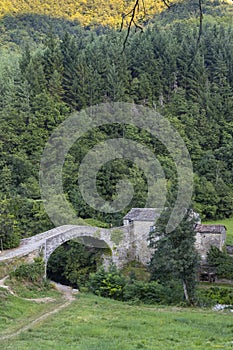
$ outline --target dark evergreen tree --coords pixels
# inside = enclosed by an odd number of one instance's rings
[[[166,232],[166,226],[171,213],[171,208],[167,208],[164,212],[157,223],[156,223],[154,232],[150,235],[150,244],[155,250],[150,263],[150,268],[152,280],[158,280],[163,284],[168,285],[172,281],[178,281],[182,284],[184,293],[185,300],[190,304],[194,301],[196,282],[196,277],[198,262],[198,255],[195,246],[195,221],[192,210],[188,209],[182,222],[171,232]]]
[[[12,205],[11,200],[10,200],[5,197],[0,199],[0,249],[8,249],[13,248],[18,246],[20,239],[19,230],[16,219],[15,218],[13,213],[12,212]]]

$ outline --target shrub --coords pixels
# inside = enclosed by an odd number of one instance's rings
[[[211,304],[217,303],[222,304],[233,305],[233,291],[231,288],[223,287],[209,287],[211,288],[203,289],[200,291],[199,292],[199,298],[205,300]]]
[[[216,247],[212,246],[208,254],[207,259],[208,263],[216,267],[216,273],[218,278],[220,278],[233,279],[233,257],[229,256],[226,252],[227,251],[221,251]]]
[[[178,305],[182,304],[183,306],[187,305],[186,300],[185,302],[183,287],[179,280],[174,279],[174,280],[167,281],[165,285],[164,283],[163,285],[165,289],[164,296],[164,304],[173,305]]]
[[[44,262],[42,258],[35,258],[33,263],[29,264],[25,263],[16,268],[15,271],[11,272],[10,276],[15,278],[21,281],[25,281],[35,283],[41,283],[44,279]]]
[[[114,265],[111,265],[108,271],[106,271],[103,266],[95,273],[90,274],[89,285],[89,289],[95,294],[103,297],[107,297],[119,300],[122,300],[123,296],[123,286],[124,288],[126,282],[125,279],[121,273]]]
[[[135,281],[134,283],[130,284],[126,284],[123,291],[123,299],[126,301],[132,300],[136,301],[140,301],[148,304],[159,303],[164,300],[164,295],[165,291],[163,286],[157,282],[154,281],[149,283],[146,283],[142,281]]]
[[[148,282],[140,281],[131,279],[127,279],[123,276],[122,272],[117,270],[117,268],[112,264],[107,272],[102,266],[96,273],[90,274],[89,285],[89,290],[95,294],[103,297],[107,297],[134,303],[141,302],[148,304],[178,304],[183,301],[183,291],[179,283],[171,283],[165,286],[156,281]]]
[[[135,261],[131,261],[124,265],[123,269],[122,270],[123,275],[128,278],[132,282],[135,280],[141,280],[139,281],[149,282],[150,278],[150,274],[148,270],[143,264],[139,262],[134,260]]]
[[[167,286],[161,284],[157,281],[153,281],[146,283],[142,281],[136,281],[130,284],[126,284],[123,291],[123,300],[128,301],[139,301],[148,304],[154,304],[158,303],[163,304],[177,304],[183,301],[183,293],[182,289],[179,284],[165,285]]]

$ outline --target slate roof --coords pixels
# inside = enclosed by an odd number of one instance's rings
[[[219,234],[223,233],[226,229],[227,228],[223,225],[211,225],[203,224],[199,224],[195,226],[195,231],[201,233],[215,233]]]
[[[161,213],[163,209],[161,208],[132,208],[126,215],[123,219],[125,220],[140,221],[155,221],[156,217],[158,217]]]

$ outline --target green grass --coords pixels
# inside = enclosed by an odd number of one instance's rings
[[[58,299],[62,296],[61,295],[51,284],[47,286],[40,285],[36,286],[35,284],[27,282],[22,283],[15,278],[11,277],[13,278],[7,278],[6,283],[16,295],[22,298],[41,298],[48,297]]]
[[[42,314],[47,312],[55,307],[55,303],[56,304],[62,303],[60,298],[54,302],[48,303],[47,304],[43,303],[37,303],[30,301],[25,300],[19,297],[13,296],[9,294],[6,290],[0,288],[0,337],[6,334],[10,334],[16,331],[20,328],[28,324],[32,320],[38,317]],[[1,345],[0,346],[1,349],[5,349]]]
[[[232,314],[228,313],[207,311],[199,309],[186,309],[162,307],[131,306],[127,304],[90,295],[81,294],[71,305],[58,314],[52,316],[41,324],[23,333],[16,338],[1,342],[1,349],[6,350],[10,349],[25,350],[114,350],[133,350],[138,349],[161,350],[178,349],[182,350],[203,349],[233,349],[232,336],[233,329]]]
[[[101,221],[100,221],[96,219],[90,218],[86,218],[88,219],[84,219],[84,223],[88,225],[94,226],[102,228],[110,228],[110,225]]]
[[[233,245],[233,218],[229,218],[225,219],[212,221],[206,221],[202,223],[205,224],[221,224],[226,226],[227,230],[227,237],[226,244],[231,245]]]

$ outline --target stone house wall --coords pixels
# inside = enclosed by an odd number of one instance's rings
[[[207,257],[207,254],[211,247],[212,246],[214,246],[221,250],[222,250],[226,242],[226,228],[222,225],[209,225],[205,230],[205,225],[198,225],[196,231],[196,248],[201,256],[202,260],[202,261],[206,261]],[[200,231],[200,226],[202,226],[201,230]],[[218,228],[215,227],[218,226]]]
[[[150,259],[152,255],[152,249],[148,247],[148,236],[151,229],[154,225],[154,221],[135,221],[130,225],[132,225],[133,235],[134,238],[132,244],[134,248],[134,252],[135,260],[139,261],[144,264],[147,264]]]

